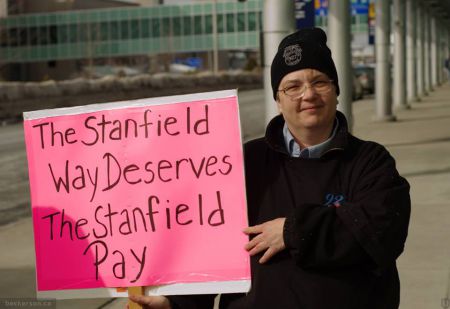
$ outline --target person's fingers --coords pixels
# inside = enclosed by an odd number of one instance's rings
[[[243,232],[248,235],[253,234],[261,233],[262,231],[263,226],[261,225],[257,225],[253,226],[250,226],[244,229]]]
[[[249,251],[249,255],[252,256],[257,254],[267,249],[269,247],[263,242],[259,242],[258,244]]]
[[[257,244],[261,242],[262,238],[262,234],[260,234],[256,236],[246,244],[244,248],[248,251],[255,247]]]
[[[274,249],[273,247],[269,247],[265,252],[263,256],[259,259],[259,263],[262,264],[263,264],[270,260],[279,250]]]
[[[162,296],[154,296],[134,295],[129,295],[129,299],[134,302],[144,306],[144,308],[165,309],[170,309],[170,303],[169,301],[166,297]]]

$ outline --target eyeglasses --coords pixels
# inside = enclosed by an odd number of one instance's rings
[[[278,89],[278,91],[282,91],[286,95],[292,99],[299,98],[301,99],[305,94],[307,89],[311,88],[318,94],[324,94],[329,92],[332,88],[333,80],[317,80],[310,83],[303,83],[293,84],[286,87],[282,89]]]

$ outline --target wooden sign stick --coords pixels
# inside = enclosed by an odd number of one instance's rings
[[[144,295],[145,289],[145,287],[139,286],[135,287],[128,287],[128,294],[131,295]],[[143,307],[141,305],[131,301],[130,299],[128,302],[128,308],[131,309],[142,309]]]

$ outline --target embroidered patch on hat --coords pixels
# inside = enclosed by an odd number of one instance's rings
[[[301,61],[302,57],[302,50],[298,44],[294,44],[296,45],[291,45],[286,47],[284,50],[283,56],[285,60],[286,65],[291,66],[298,64]]]

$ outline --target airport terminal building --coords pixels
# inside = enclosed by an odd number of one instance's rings
[[[187,64],[201,70],[212,70],[216,56],[219,70],[240,69],[251,69],[260,64],[263,0],[239,1],[235,0],[165,1],[146,0],[136,1],[84,0],[42,0],[38,1],[26,0],[0,0],[3,7],[0,22],[0,77],[4,80],[39,81],[49,79],[61,80],[86,75],[99,75],[111,73],[111,67],[133,68],[137,71],[154,73],[168,71],[173,63]],[[369,0],[352,1],[361,9],[353,10],[352,29],[355,50],[362,50],[369,45]],[[326,1],[315,0],[315,25],[326,28]],[[131,74],[135,71],[127,72],[125,68],[122,74]],[[301,10],[301,6],[296,3],[296,9]]]

